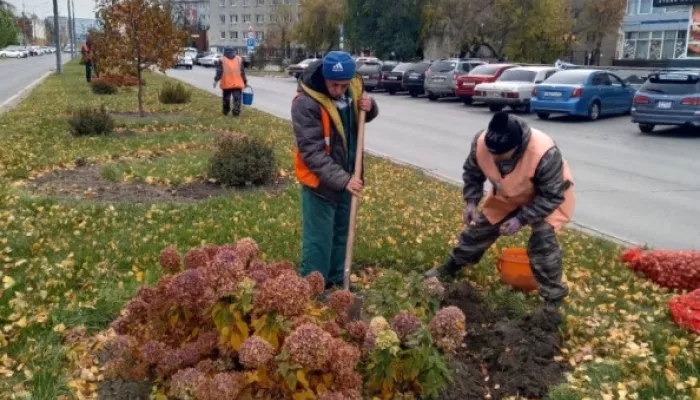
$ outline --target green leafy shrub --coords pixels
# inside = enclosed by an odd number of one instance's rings
[[[424,279],[420,274],[413,272],[406,274],[393,270],[388,270],[383,272],[365,294],[364,306],[367,312],[373,315],[381,315],[392,319],[402,310],[410,309],[415,311],[416,315],[423,321],[427,321],[434,316],[445,293],[445,289],[437,279]]]
[[[143,286],[111,325],[116,335],[105,346],[105,379],[155,382],[155,398],[193,399],[233,399],[268,398],[334,400],[361,400],[364,395],[379,396],[383,399],[430,397],[446,386],[449,377],[442,351],[452,351],[464,335],[464,315],[453,307],[440,310],[428,326],[407,310],[396,315],[390,325],[381,317],[374,318],[369,324],[349,319],[348,311],[354,301],[354,294],[344,290],[335,291],[323,302],[325,281],[318,271],[305,278],[299,277],[290,262],[265,263],[258,258],[259,248],[252,239],[246,238],[234,244],[209,245],[189,250],[183,257],[175,248],[166,248],[161,252],[160,263],[166,274],[154,287]]]
[[[91,80],[91,88],[93,93],[101,95],[109,95],[116,94],[118,91],[117,86],[110,82],[99,78]]]
[[[184,104],[190,102],[192,92],[185,87],[182,83],[172,84],[167,81],[159,91],[159,99],[161,103],[166,104]]]
[[[209,171],[209,176],[224,186],[262,185],[267,183],[274,177],[276,170],[276,161],[273,147],[259,139],[241,135],[225,135],[219,138],[218,148],[211,160]]]
[[[107,111],[104,105],[97,109],[89,107],[83,107],[71,113],[72,114],[68,121],[70,127],[70,131],[73,136],[84,136],[105,135],[113,132],[115,125],[115,121]]]

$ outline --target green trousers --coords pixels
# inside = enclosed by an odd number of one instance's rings
[[[324,277],[327,288],[334,286],[342,286],[344,277],[344,266],[348,236],[351,201],[351,196],[350,192],[345,192],[337,203],[331,202],[313,193],[309,188],[302,186],[301,202],[302,206],[302,227],[303,231],[302,248],[302,258],[300,270],[302,276],[306,276],[315,271],[319,271]]]

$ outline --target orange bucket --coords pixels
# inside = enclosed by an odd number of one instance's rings
[[[505,248],[502,252],[498,260],[497,267],[498,271],[503,282],[508,285],[524,292],[531,292],[537,289],[538,285],[533,276],[528,254],[526,249],[520,248]]]

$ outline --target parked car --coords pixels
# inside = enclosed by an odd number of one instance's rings
[[[5,58],[22,58],[24,57],[22,52],[18,49],[16,49],[11,47],[7,47],[1,50],[0,51],[0,57]]]
[[[193,68],[193,61],[192,56],[185,52],[178,54],[176,65],[173,67],[178,68],[183,67],[190,70]]]
[[[411,64],[405,72],[403,76],[402,86],[409,92],[411,97],[417,97],[425,93],[424,84],[426,71],[430,68],[431,63],[427,61],[420,62]]]
[[[424,88],[430,101],[435,101],[443,97],[456,97],[457,80],[461,76],[467,74],[476,67],[484,64],[484,62],[479,60],[455,59],[445,59],[434,62],[426,72],[426,78],[424,84]]]
[[[466,75],[458,77],[455,91],[457,96],[466,105],[472,104],[473,100],[475,86],[482,83],[487,83],[496,81],[505,70],[517,67],[515,64],[484,64],[475,67]]]
[[[563,70],[556,73],[533,89],[531,104],[531,109],[542,119],[547,119],[551,113],[561,113],[586,117],[592,121],[597,120],[601,115],[622,114],[630,111],[632,104],[632,100],[636,90],[613,73],[602,70],[579,69],[577,70]]]
[[[357,73],[362,76],[364,87],[366,92],[371,92],[380,85],[380,81],[382,64],[377,61],[366,61],[366,62],[359,64],[357,69]]]
[[[220,58],[224,55],[217,53],[213,53],[206,56],[199,59],[198,58],[199,64],[200,65],[206,67],[214,67],[218,65],[220,61]]]
[[[385,74],[392,71],[399,63],[400,62],[394,61],[384,61],[381,66],[379,79],[379,83],[376,89],[385,90],[386,90],[386,88],[384,84],[386,79],[386,75]]]
[[[495,82],[487,83],[482,83],[475,86],[473,100],[479,102],[483,102],[488,105],[490,110],[495,112],[500,111],[507,106],[516,111],[529,112],[531,94],[536,84],[539,84],[557,72],[556,67],[534,66],[527,67],[518,67],[505,70]]]
[[[297,80],[301,76],[308,66],[316,61],[320,60],[316,58],[310,58],[302,61],[297,64],[291,65],[287,68],[288,75],[293,77]]]
[[[382,86],[391,96],[399,92],[405,91],[403,84],[404,75],[411,65],[414,65],[411,63],[400,63],[394,67],[389,71],[382,72]]]
[[[637,92],[633,99],[633,105],[631,110],[632,122],[638,124],[640,131],[648,133],[652,132],[656,125],[668,125],[700,127],[700,112],[698,112],[700,104],[700,72],[694,71],[685,72],[681,71],[661,71],[650,75],[646,81]]]

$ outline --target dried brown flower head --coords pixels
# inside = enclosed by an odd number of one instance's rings
[[[265,340],[257,336],[251,336],[242,343],[239,353],[239,360],[244,367],[251,369],[256,369],[269,363],[275,355],[273,346]]]
[[[193,248],[186,253],[184,259],[184,264],[186,269],[197,269],[204,268],[208,265],[210,260],[206,250],[199,248]]]
[[[363,341],[366,334],[368,328],[366,324],[362,321],[352,321],[345,326],[349,336],[354,340],[359,342]]]
[[[311,293],[313,297],[319,296],[323,294],[325,290],[325,281],[322,274],[318,271],[314,271],[305,278],[309,284],[311,289]]]
[[[282,351],[286,351],[290,356],[291,361],[299,364],[311,370],[322,370],[331,357],[331,348],[332,338],[330,334],[313,324],[304,324],[293,331],[285,340]]]
[[[160,265],[166,272],[171,273],[177,273],[181,271],[182,262],[182,258],[180,254],[177,249],[170,247],[166,247],[161,253],[159,260]]]
[[[439,310],[429,325],[429,329],[432,336],[438,347],[447,353],[451,353],[455,352],[462,342],[465,335],[465,315],[459,308],[452,306]]]
[[[393,330],[396,332],[401,340],[405,340],[409,336],[419,331],[422,325],[421,322],[415,314],[409,311],[404,310],[398,313],[394,318],[391,325]]]
[[[349,307],[354,303],[355,297],[350,291],[346,290],[337,290],[330,294],[328,298],[329,304],[332,309],[337,313],[341,314],[346,313]]]
[[[264,281],[255,294],[254,300],[254,304],[257,309],[266,312],[275,312],[289,318],[303,314],[311,298],[310,289],[308,282],[297,275],[284,275],[276,278],[271,278]]]

